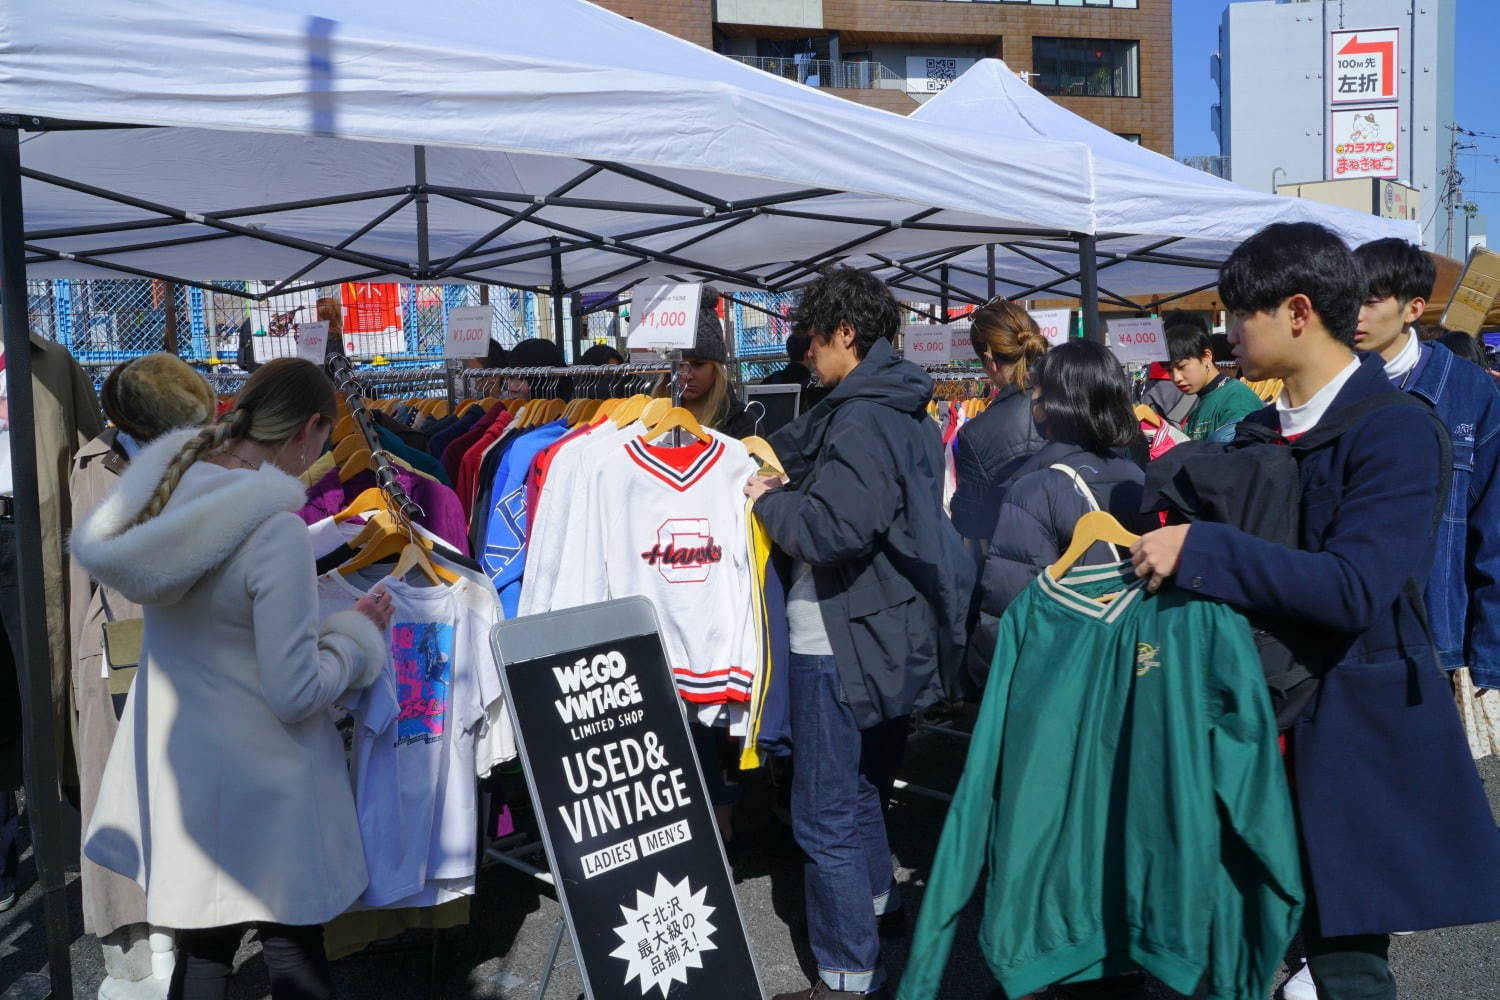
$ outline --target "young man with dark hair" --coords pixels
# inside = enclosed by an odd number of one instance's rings
[[[898,357],[891,342],[899,326],[899,309],[887,286],[868,273],[839,266],[808,285],[792,315],[793,328],[810,336],[809,361],[830,393],[822,405],[769,438],[788,475],[784,483],[754,478],[744,488],[779,555],[790,560],[789,621],[793,831],[804,852],[808,935],[820,975],[811,988],[781,995],[778,1000],[826,1000],[864,995],[886,996],[876,920],[895,906],[893,871],[881,803],[903,749],[909,715],[951,691],[961,665],[974,567],[941,504],[942,441],[926,410],[934,385],[923,369]]]
[[[1430,404],[1451,436],[1454,457],[1448,510],[1438,531],[1437,553],[1426,591],[1426,603],[1441,665],[1448,670],[1467,665],[1478,688],[1500,687],[1500,480],[1500,389],[1485,371],[1461,360],[1439,342],[1420,340],[1413,329],[1432,293],[1436,270],[1430,257],[1418,247],[1395,237],[1368,243],[1354,251],[1369,281],[1356,332],[1356,347],[1378,353],[1393,384]]]
[[[1394,1000],[1397,990],[1387,961],[1389,933],[1500,919],[1500,839],[1434,651],[1419,591],[1432,563],[1434,528],[1448,470],[1442,467],[1444,429],[1426,408],[1393,389],[1378,355],[1355,355],[1351,348],[1368,284],[1359,264],[1335,234],[1313,223],[1274,224],[1239,247],[1221,269],[1220,294],[1232,316],[1231,339],[1247,378],[1283,378],[1285,391],[1275,404],[1247,417],[1293,442],[1324,426],[1297,455],[1302,486],[1297,548],[1278,545],[1226,524],[1202,522],[1150,531],[1131,549],[1137,572],[1153,591],[1169,578],[1193,595],[1223,600],[1247,612],[1301,626],[1309,641],[1296,654],[1319,678],[1319,691],[1287,735],[1307,874],[1303,937],[1321,1000]]]
[[[1190,314],[1178,313],[1179,319],[1170,314],[1165,330],[1169,355],[1169,365],[1173,382],[1181,392],[1197,397],[1197,404],[1183,421],[1183,429],[1192,439],[1201,440],[1222,427],[1233,424],[1263,407],[1261,400],[1242,381],[1219,372],[1216,365],[1211,336],[1205,321]]]

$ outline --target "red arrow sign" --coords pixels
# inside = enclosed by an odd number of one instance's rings
[[[1360,43],[1356,33],[1338,52],[1339,55],[1377,54],[1382,57],[1382,97],[1392,97],[1395,93],[1394,62],[1395,58],[1395,42],[1374,42]]]

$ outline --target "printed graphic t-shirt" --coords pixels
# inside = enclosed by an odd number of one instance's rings
[[[390,660],[380,679],[350,700],[355,723],[352,779],[370,883],[360,901],[369,906],[414,905],[413,897],[440,880],[449,891],[453,880],[474,878],[477,791],[475,777],[476,740],[489,709],[503,699],[500,680],[488,647],[488,633],[500,616],[493,592],[464,579],[455,584],[425,587],[359,573],[347,578],[334,571],[318,579],[322,614],[349,609],[375,583],[384,582],[394,602]]]

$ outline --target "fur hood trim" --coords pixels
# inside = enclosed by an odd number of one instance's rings
[[[299,481],[268,464],[257,470],[231,470],[200,462],[190,467],[161,514],[142,524],[133,523],[150,500],[172,459],[200,429],[192,428],[167,433],[137,453],[109,494],[82,519],[69,541],[74,557],[96,580],[140,605],[173,603],[204,576],[222,565],[257,528],[276,513],[297,510],[306,503],[305,488]]]

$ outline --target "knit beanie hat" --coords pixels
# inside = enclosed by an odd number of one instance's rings
[[[682,351],[685,358],[723,363],[727,362],[727,353],[722,323],[716,312],[721,295],[712,285],[706,285],[702,288],[694,347]]]
[[[215,418],[217,400],[214,392],[204,377],[174,354],[162,352],[144,356],[124,363],[111,370],[102,387],[100,401],[106,416],[119,429],[140,443],[149,442],[170,430],[207,424]]]

